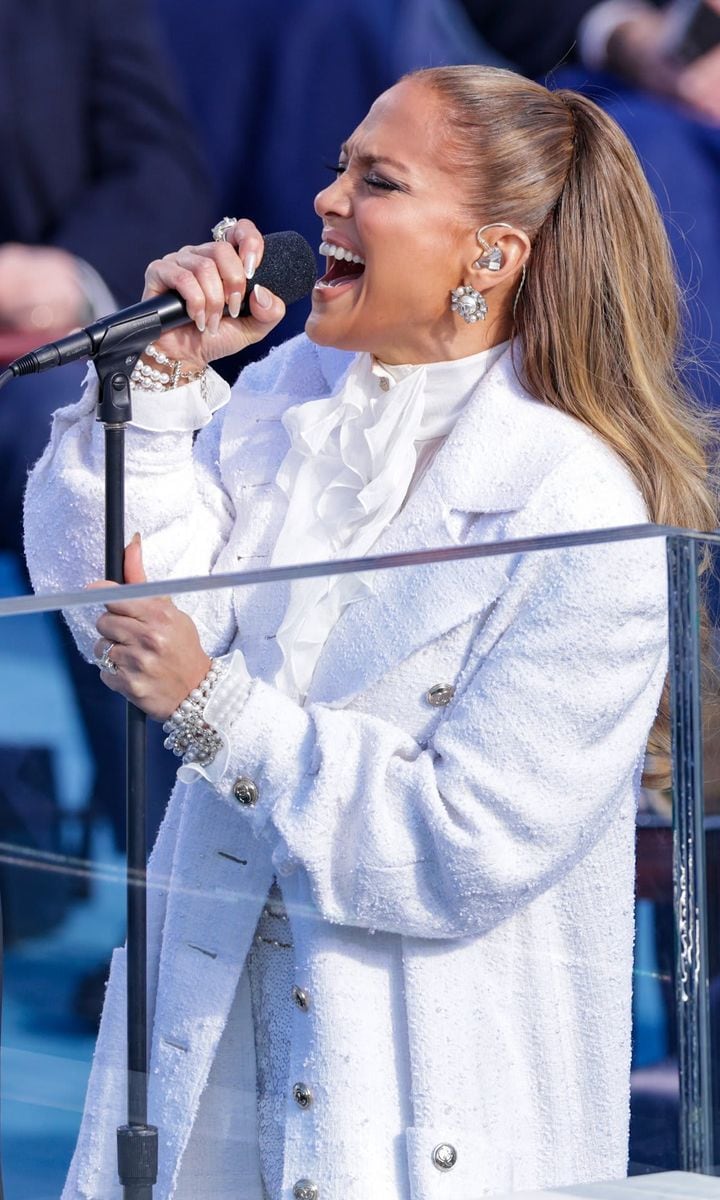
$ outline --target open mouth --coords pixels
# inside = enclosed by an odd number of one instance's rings
[[[316,288],[335,288],[341,285],[353,282],[363,274],[365,269],[365,263],[361,256],[348,249],[326,242],[322,242],[319,248],[319,253],[327,257],[328,263],[328,270],[316,283]]]

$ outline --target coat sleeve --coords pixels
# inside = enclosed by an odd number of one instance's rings
[[[126,431],[125,527],[128,538],[137,530],[143,537],[144,559],[149,578],[166,579],[209,575],[236,519],[233,503],[223,486],[219,461],[224,411],[219,411],[229,398],[229,386],[210,371],[207,397],[202,396],[199,383],[166,394],[159,402],[153,393],[134,397],[134,412],[153,402],[166,429],[129,426]],[[25,554],[35,591],[73,591],[104,575],[104,427],[95,419],[98,386],[95,370],[90,368],[82,400],[55,413],[49,445],[31,473],[25,497]],[[231,592],[227,589],[185,595],[177,601],[193,617],[208,654],[226,651],[234,633]],[[95,605],[67,610],[65,614],[79,646],[88,660],[97,634],[94,623],[100,610]]]
[[[260,837],[275,839],[274,861],[281,873],[299,866],[308,874],[319,911],[330,921],[423,937],[464,937],[488,930],[566,875],[623,813],[638,783],[644,752],[667,668],[665,542],[658,540],[568,549],[522,556],[483,631],[474,675],[457,693],[427,748],[391,722],[346,708],[340,710],[316,704],[305,710],[257,679],[246,690],[229,733],[230,757],[217,787],[237,809],[237,819],[252,821]],[[232,796],[236,777],[250,777],[259,789],[256,805],[243,807]]]

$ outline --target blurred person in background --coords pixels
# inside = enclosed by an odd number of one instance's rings
[[[183,241],[198,240],[212,213],[208,171],[173,77],[154,15],[142,0],[2,0],[0,16],[0,357],[4,362],[140,297],[146,261]],[[27,473],[47,442],[51,412],[75,395],[86,365],[75,363],[49,375],[19,378],[0,400],[0,548],[16,552],[22,563],[22,500]],[[94,806],[110,817],[118,847],[124,845],[124,725],[122,709],[72,652],[67,657],[95,760]],[[151,819],[155,829],[161,817],[169,775],[166,755],[151,750]]]
[[[540,5],[516,1],[499,5],[492,0],[459,0],[474,26],[493,47],[530,77],[543,77],[567,63],[580,60],[588,67],[608,70],[649,93],[676,100],[711,121],[720,121],[720,48],[694,40],[692,17],[701,6],[690,0],[671,0],[670,4],[655,5],[642,0],[555,0]],[[704,0],[709,13],[720,13],[720,0]],[[712,27],[712,21],[703,16],[703,23]]]

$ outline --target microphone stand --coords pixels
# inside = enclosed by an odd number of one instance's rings
[[[118,1173],[125,1200],[151,1200],[158,1169],[158,1129],[147,1122],[148,1069],[146,871],[146,714],[129,701],[126,708],[127,728],[126,764],[127,862],[127,1124],[117,1129]],[[130,373],[144,347],[161,332],[160,321],[140,317],[108,330],[94,359],[100,383],[100,396],[96,418],[105,426],[105,567],[107,579],[123,583],[124,536],[125,426],[131,419]]]
[[[146,715],[130,702],[127,706],[126,804],[127,818],[127,1124],[117,1129],[118,1173],[125,1200],[151,1200],[158,1169],[158,1129],[147,1123],[148,1068],[147,1055],[146,788]],[[44,371],[78,357],[92,357],[101,383],[97,419],[105,425],[105,577],[121,584],[124,580],[124,431],[131,418],[130,374],[144,348],[164,331],[159,306],[145,303],[125,309],[107,327],[100,322],[91,328],[23,356],[0,372],[0,389],[17,376]]]

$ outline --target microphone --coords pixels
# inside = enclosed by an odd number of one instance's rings
[[[10,363],[0,378],[0,385],[10,378],[41,372],[79,359],[98,355],[109,332],[114,344],[126,345],[127,353],[138,353],[151,341],[165,331],[190,322],[184,299],[175,291],[170,291],[111,314],[55,342],[46,344]],[[247,289],[239,315],[248,316],[250,292],[259,284],[276,294],[288,305],[310,294],[317,277],[317,265],[314,253],[308,242],[296,231],[283,231],[266,235],[263,259]]]

